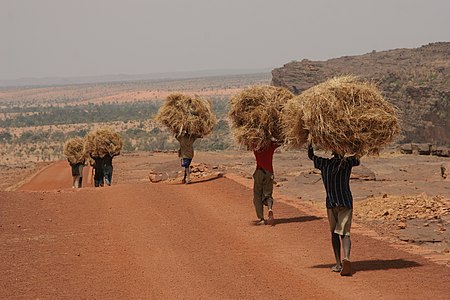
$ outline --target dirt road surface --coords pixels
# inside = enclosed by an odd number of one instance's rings
[[[354,272],[353,277],[343,277],[330,271],[333,261],[327,222],[324,218],[279,201],[275,205],[276,222],[274,227],[253,225],[254,213],[251,189],[227,177],[188,185],[144,182],[119,184],[103,188],[71,189],[71,178],[66,165],[59,161],[45,169],[16,192],[0,192],[0,299],[263,299],[448,299],[450,287],[450,268],[429,261],[422,257],[398,249],[383,241],[358,233],[352,235],[352,257]]]

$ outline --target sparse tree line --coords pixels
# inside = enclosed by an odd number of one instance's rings
[[[0,121],[0,127],[6,128],[11,127],[28,127],[50,125],[90,123],[96,123],[117,121],[144,120],[155,114],[160,105],[160,102],[131,102],[133,103],[119,104],[110,103],[102,104],[89,104],[76,106],[58,107],[43,107],[25,108],[21,110],[16,107],[9,110],[2,110],[3,113],[14,112],[13,116]]]

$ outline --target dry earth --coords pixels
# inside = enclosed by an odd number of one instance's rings
[[[164,179],[173,179],[178,175],[179,163],[175,153],[137,153],[118,156],[114,162],[113,187],[91,188],[90,171],[86,169],[85,179],[86,189],[71,190],[70,171],[66,162],[58,162],[43,169],[17,190],[0,192],[0,252],[2,277],[0,299],[33,298],[52,299],[56,298],[239,299],[254,299],[265,297],[280,299],[316,298],[325,299],[447,299],[450,279],[449,256],[443,247],[418,247],[416,243],[399,241],[395,236],[414,226],[407,219],[405,230],[398,227],[388,235],[385,228],[364,217],[368,212],[363,212],[354,224],[352,257],[355,276],[345,279],[327,270],[333,262],[326,219],[323,212],[323,187],[304,152],[277,152],[274,162],[278,183],[275,191],[277,220],[274,227],[251,225],[254,218],[250,175],[255,166],[251,152],[197,152],[194,162],[201,163],[199,170],[224,173],[226,177],[213,180],[197,179],[195,184],[183,185],[176,180],[164,180],[158,183],[150,183],[149,173],[159,175]],[[450,197],[449,181],[440,179],[438,167],[443,163],[442,158],[390,154],[379,157],[363,159],[362,167],[355,168],[351,185],[358,205],[378,207],[383,200],[393,199],[398,203],[403,195],[408,202],[413,197],[429,202],[436,196],[441,202]],[[442,241],[434,244],[448,245],[447,231],[439,231]],[[10,170],[8,177],[24,179]],[[448,228],[448,223],[441,222],[440,228]],[[366,200],[370,195],[375,201]],[[433,228],[431,224],[422,228]]]

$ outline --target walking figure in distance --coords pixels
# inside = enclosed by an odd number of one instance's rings
[[[112,182],[113,169],[112,160],[114,156],[112,156],[108,153],[104,156],[103,160],[104,164],[104,171],[105,183],[109,186],[111,186]]]
[[[73,178],[72,187],[73,188],[80,188],[82,183],[82,172],[84,164],[84,162],[71,163],[69,159],[68,160],[68,161],[71,167],[71,173]]]
[[[263,225],[266,223],[264,219],[264,206],[268,206],[268,215],[267,224],[274,225],[274,219],[272,207],[273,207],[273,196],[272,198],[274,180],[273,161],[273,155],[276,148],[281,146],[272,140],[267,146],[262,149],[253,151],[256,159],[256,169],[253,175],[254,182],[253,193],[254,193],[253,202],[258,220],[255,225]]]
[[[93,165],[94,175],[94,186],[97,187],[103,187],[104,185],[104,160],[102,157],[94,156],[91,155],[91,156],[94,161]]]
[[[360,165],[360,159],[356,156],[344,157],[333,152],[333,158],[323,158],[315,155],[311,143],[308,148],[308,156],[314,163],[314,167],[320,170],[322,179],[326,192],[326,200],[327,214],[331,232],[331,237],[332,245],[336,261],[336,265],[332,267],[332,271],[339,272],[343,276],[352,276],[350,257],[351,244],[350,235],[350,229],[352,220],[353,206],[353,199],[349,183],[352,167]],[[341,240],[344,253],[344,257],[341,263]]]
[[[181,133],[183,134],[176,135],[176,139],[180,142],[180,147],[178,151],[178,155],[181,160],[181,165],[184,169],[184,176],[182,182],[186,184],[191,183],[190,174],[190,165],[194,156],[194,150],[193,145],[196,139],[201,137],[201,136],[190,134],[187,132]]]
[[[86,165],[85,162],[85,160],[84,160],[78,164],[79,172],[79,182],[78,187],[80,188],[82,187],[83,175],[83,170]]]

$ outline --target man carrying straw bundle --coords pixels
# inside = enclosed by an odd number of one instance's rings
[[[194,156],[194,150],[193,145],[196,139],[202,136],[192,135],[186,132],[175,137],[180,142],[180,147],[178,151],[178,155],[181,160],[181,165],[184,169],[184,175],[182,183],[189,184],[191,183],[190,174],[190,167],[192,160]]]
[[[99,156],[94,156],[90,155],[94,162],[92,166],[94,174],[94,186],[97,187],[103,187],[104,185],[104,175],[105,177],[104,168],[104,158]]]
[[[253,175],[254,182],[253,191],[254,195],[253,200],[258,220],[255,225],[265,225],[266,223],[264,219],[264,206],[268,206],[268,215],[267,224],[272,226],[274,225],[273,206],[273,196],[272,198],[274,180],[273,161],[273,156],[275,149],[281,145],[273,141],[262,149],[253,151],[256,159],[256,169]]]
[[[106,184],[111,186],[113,168],[112,167],[112,158],[115,156],[120,154],[123,144],[121,136],[111,128],[102,128],[90,132],[87,136],[85,146],[86,151],[94,161],[93,165],[94,173],[94,187],[100,187],[104,186],[106,175]]]
[[[308,156],[314,163],[314,167],[321,171],[322,180],[326,191],[326,202],[327,214],[331,232],[332,245],[336,261],[336,265],[332,267],[332,271],[339,272],[343,276],[351,276],[350,249],[351,251],[350,229],[352,220],[353,204],[353,199],[349,184],[350,175],[353,167],[359,165],[361,160],[356,156],[344,157],[334,152],[332,158],[323,158],[315,155],[311,143],[308,148]],[[341,264],[341,240],[344,252],[344,258]]]
[[[211,132],[216,124],[217,120],[211,109],[211,105],[209,101],[196,95],[192,96],[179,93],[174,93],[167,97],[164,104],[159,110],[155,119],[159,122],[167,127],[174,135],[180,144],[178,155],[181,160],[181,165],[184,169],[183,183],[187,184],[191,183],[190,174],[190,165],[194,156],[194,151],[193,144],[197,138],[201,138]]]
[[[81,188],[82,185],[83,169],[85,162],[84,139],[80,137],[76,137],[68,140],[64,145],[64,154],[67,158],[68,161],[71,168],[71,172],[73,179],[72,184],[72,188]]]
[[[352,216],[353,200],[349,184],[349,180],[352,168],[360,164],[359,157],[368,154],[378,154],[383,147],[392,141],[394,137],[399,131],[398,119],[396,108],[385,100],[378,89],[373,84],[361,82],[355,76],[343,76],[333,78],[325,82],[312,87],[288,102],[282,112],[284,139],[286,144],[296,147],[301,147],[305,142],[313,143],[322,149],[333,153],[333,158],[329,159],[315,156],[311,145],[308,150],[308,157],[314,161],[314,167],[320,169],[326,192],[326,204],[328,217],[332,234],[332,244],[335,255],[336,263],[332,270],[340,273],[344,276],[352,275],[350,260],[350,231]],[[343,245],[344,259],[342,264],[340,258],[341,240]],[[354,155],[346,158],[346,154]]]
[[[84,165],[84,161],[79,162],[75,163],[70,163],[72,162],[68,159],[69,164],[71,167],[71,173],[73,178],[72,187],[73,188],[80,188],[82,187],[83,169]]]
[[[281,138],[280,117],[281,109],[288,99],[291,99],[294,95],[284,88],[269,86],[255,86],[245,89],[230,99],[231,109],[229,115],[233,123],[233,133],[235,138],[239,144],[246,146],[248,150],[253,150],[256,161],[256,169],[253,175],[254,180],[253,197],[253,202],[258,220],[256,221],[255,225],[262,225],[266,224],[264,217],[264,205],[268,206],[268,213],[267,224],[274,225],[273,202],[272,196],[274,179],[273,163],[273,155],[275,150],[279,145],[277,141]]]

